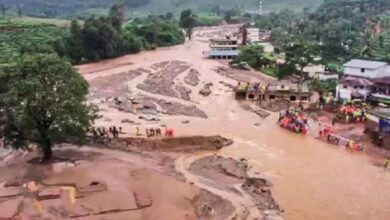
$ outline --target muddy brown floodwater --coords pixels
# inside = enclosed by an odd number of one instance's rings
[[[211,33],[218,32],[214,29],[206,34],[195,31],[195,39],[182,45],[127,56],[111,61],[121,63],[125,61],[134,63],[131,67],[126,66],[84,75],[87,80],[107,76],[142,67],[146,68],[155,63],[172,60],[181,60],[191,64],[191,68],[197,71],[200,82],[194,89],[191,85],[192,90],[201,88],[205,84],[210,82],[214,83],[211,96],[204,97],[195,92],[190,93],[191,101],[180,100],[175,98],[147,93],[151,96],[193,105],[206,113],[209,118],[159,115],[161,122],[149,124],[142,123],[141,128],[153,126],[164,125],[175,128],[176,135],[221,135],[234,140],[234,144],[219,151],[218,155],[240,159],[245,157],[250,167],[250,174],[254,177],[259,176],[264,177],[273,182],[272,193],[280,207],[285,211],[284,215],[289,219],[309,220],[316,219],[390,219],[390,211],[388,207],[390,196],[390,173],[384,173],[382,169],[373,165],[369,157],[358,154],[351,154],[310,137],[292,134],[278,127],[275,122],[277,117],[274,112],[267,119],[262,119],[254,113],[245,110],[235,101],[231,90],[219,82],[235,85],[236,81],[231,76],[227,77],[217,73],[213,70],[222,64],[212,60],[204,59],[202,52],[208,49],[207,38]],[[99,121],[99,125],[108,126],[114,124],[120,124],[121,119],[128,118],[138,121],[137,116],[117,111],[111,109],[103,114],[113,120],[109,122]],[[136,78],[128,84],[136,93],[145,93],[137,90],[136,86],[146,78]],[[130,137],[135,134],[135,125],[121,124]],[[178,163],[185,163],[196,159],[189,157],[181,158]],[[84,69],[89,66],[80,66],[80,72]],[[189,120],[187,124],[180,123],[184,120]],[[190,168],[179,164],[179,168]],[[200,159],[204,155],[195,155]],[[254,81],[260,80],[257,76]]]
[[[96,126],[121,126],[125,133],[121,136],[134,137],[136,133],[136,127],[140,128],[142,135],[146,128],[166,127],[174,128],[176,136],[221,136],[235,141],[232,145],[213,152],[188,153],[177,156],[172,168],[194,187],[177,183],[170,179],[164,181],[162,193],[166,197],[159,199],[157,204],[166,204],[155,208],[157,212],[167,208],[174,211],[181,207],[184,212],[171,219],[178,219],[183,216],[195,214],[199,217],[208,217],[209,206],[224,201],[232,205],[215,208],[236,219],[262,219],[263,213],[256,206],[256,198],[251,195],[252,185],[259,183],[248,181],[244,190],[238,178],[227,177],[215,178],[210,174],[199,172],[192,165],[198,166],[197,161],[213,156],[219,156],[244,161],[248,166],[248,177],[265,179],[272,183],[271,191],[276,203],[284,211],[282,215],[288,219],[299,220],[360,219],[386,220],[390,218],[389,200],[390,196],[390,173],[385,173],[381,167],[374,166],[370,158],[362,154],[351,154],[342,149],[329,145],[311,137],[293,134],[277,127],[277,113],[269,112],[270,116],[264,118],[242,107],[242,103],[237,103],[229,85],[236,85],[235,79],[243,78],[247,81],[257,81],[264,78],[268,81],[268,77],[256,76],[254,72],[246,75],[244,70],[234,73],[229,72],[229,76],[213,71],[222,64],[214,60],[204,59],[202,52],[208,49],[207,38],[231,32],[236,27],[230,26],[225,30],[213,27],[195,31],[193,40],[181,45],[144,52],[98,63],[79,66],[79,70],[89,82],[99,81],[96,85],[102,86],[98,92],[104,95],[106,91],[115,97],[115,87],[127,95],[118,94],[134,105],[133,97],[149,97],[153,100],[161,100],[169,111],[174,111],[172,104],[196,110],[205,114],[170,114],[156,101],[156,110],[151,115],[135,111],[124,111],[105,101],[107,97],[92,97],[94,102],[99,106],[103,117],[96,122]],[[184,67],[166,78],[155,75],[159,70],[172,61],[181,61]],[[188,197],[196,195],[191,204],[203,204],[194,211],[189,201],[177,195],[178,199],[169,190],[170,182],[179,188],[181,195]],[[151,80],[167,83],[162,90],[141,85]],[[199,91],[208,83],[212,83],[210,96],[199,95]],[[107,167],[98,166],[105,171],[120,168],[125,165],[105,163]],[[203,200],[199,188],[213,194],[209,200]],[[114,154],[122,160],[131,161],[134,156],[128,156],[118,152]],[[140,177],[158,181],[156,173],[144,174]],[[103,79],[110,79],[118,73],[121,80],[115,79],[112,85]],[[116,176],[120,177],[122,171],[119,172],[106,181],[114,181]],[[217,187],[230,182],[229,189]],[[149,188],[158,194],[155,183]],[[146,217],[157,217],[155,211]],[[174,201],[175,207],[164,203]],[[200,82],[188,83],[189,78]],[[183,90],[189,97],[183,99]],[[113,155],[111,151],[110,160],[115,161]],[[91,91],[97,91],[92,83]],[[190,71],[197,75],[189,77]],[[139,170],[140,165],[132,161]],[[152,117],[158,120],[144,120]],[[125,72],[133,75],[126,77]],[[121,123],[125,120],[133,123]],[[225,216],[221,219],[230,219]],[[138,69],[139,73],[133,73]]]

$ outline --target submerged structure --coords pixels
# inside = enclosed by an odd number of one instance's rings
[[[210,39],[210,41],[209,45],[210,49],[209,51],[205,51],[204,53],[208,58],[215,59],[233,59],[237,57],[240,53],[240,51],[238,48],[238,40],[234,39],[227,38],[225,39]]]

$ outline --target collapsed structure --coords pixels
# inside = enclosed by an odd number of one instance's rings
[[[309,88],[306,83],[297,83],[284,81],[280,81],[272,84],[264,85],[259,84],[261,83],[245,83],[239,82],[234,90],[235,92],[236,99],[261,100],[259,101],[266,100],[274,101],[277,100],[287,100],[293,102],[306,102],[310,101],[311,93]]]
[[[209,51],[205,51],[204,53],[208,58],[215,59],[232,59],[236,58],[240,54],[240,50],[238,48],[238,40],[236,39],[231,39],[228,37],[224,39],[210,39],[210,41],[209,45],[210,49]]]

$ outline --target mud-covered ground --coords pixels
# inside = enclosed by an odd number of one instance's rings
[[[371,164],[371,160],[361,154],[350,154],[311,137],[294,134],[280,128],[276,123],[279,109],[283,109],[288,103],[266,103],[262,105],[235,102],[232,90],[238,81],[267,83],[276,80],[257,72],[231,69],[223,62],[203,58],[203,52],[208,49],[207,38],[219,38],[237,32],[237,26],[198,28],[194,30],[194,38],[182,45],[157,49],[101,62],[76,66],[90,84],[90,102],[97,105],[101,116],[95,123],[95,127],[121,126],[120,140],[104,140],[86,147],[64,146],[55,150],[55,163],[42,166],[27,162],[36,156],[34,152],[14,152],[0,149],[0,180],[1,186],[0,219],[19,212],[19,219],[64,219],[83,214],[79,219],[236,219],[281,219],[283,215],[289,219],[309,220],[314,219],[390,219],[387,205],[390,194],[389,175]],[[145,137],[150,128],[160,128],[164,134],[158,137]],[[174,131],[174,138],[164,137],[165,128]]]

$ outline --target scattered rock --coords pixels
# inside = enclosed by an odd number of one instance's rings
[[[273,184],[264,179],[256,178],[247,178],[245,182],[242,184],[242,188],[256,200],[257,206],[260,210],[279,210],[279,206],[274,199],[271,194],[271,192],[267,187],[271,186]]]
[[[194,197],[193,201],[192,202],[195,208],[195,212],[198,218],[201,219],[228,219],[233,212],[234,208],[230,201],[225,200],[220,197],[209,192],[204,190],[201,190],[200,194]]]
[[[105,117],[103,120],[106,122],[108,122],[112,121],[112,119]]]
[[[146,121],[160,121],[160,119],[155,117],[148,117],[144,116],[140,116],[137,118],[142,119]]]
[[[164,66],[163,69],[159,70],[157,73],[148,75],[147,79],[142,83],[136,86],[138,89],[143,90],[147,92],[153,93],[170,97],[180,98],[176,91],[171,87],[174,83],[174,79],[179,75],[189,69],[190,67],[188,63],[181,61],[173,60],[175,61],[169,61],[169,63]]]
[[[180,94],[180,97],[184,100],[189,101],[191,100],[190,95],[192,91],[189,89],[183,86],[181,86],[177,85],[176,87],[175,85],[176,92],[177,90]]]
[[[211,90],[211,86],[214,84],[212,83],[209,83],[205,84],[203,88],[199,91],[199,95],[200,94],[206,97],[210,95],[211,95],[212,91]]]
[[[234,68],[242,70],[247,70],[247,71],[251,70],[251,67],[245,62],[241,62],[237,64],[232,64],[231,67]]]
[[[123,119],[122,118],[121,123],[126,123],[133,124],[136,123],[132,120],[128,119]]]
[[[186,120],[182,121],[182,124],[189,124],[191,122],[189,120]]]
[[[192,86],[196,86],[198,85],[200,81],[198,76],[199,74],[199,72],[198,71],[194,69],[190,69],[190,70],[186,77],[184,77],[184,82],[189,85]]]
[[[262,219],[267,220],[284,220],[284,218],[280,215],[280,211],[276,210],[265,210],[264,213],[264,218]]]

